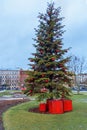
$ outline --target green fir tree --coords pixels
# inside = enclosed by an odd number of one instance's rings
[[[42,100],[46,98],[47,99],[64,98],[69,96],[70,95],[70,91],[69,87],[71,86],[71,76],[72,76],[71,72],[69,72],[67,65],[67,63],[70,59],[70,57],[65,57],[65,55],[69,49],[63,49],[62,34],[63,36],[64,30],[63,32],[64,25],[62,25],[62,23],[63,17],[60,17],[60,14],[61,8],[56,8],[54,7],[54,3],[48,3],[48,6],[45,14],[41,13],[39,13],[38,19],[39,17],[39,22],[38,29],[35,29],[36,35],[35,39],[34,40],[36,44],[34,44],[35,49],[36,47],[36,52],[34,53],[32,53],[32,58],[29,58],[30,61],[31,71],[29,71],[29,76],[26,80],[26,84],[27,88],[26,93],[31,95],[37,93],[38,93],[38,99]]]

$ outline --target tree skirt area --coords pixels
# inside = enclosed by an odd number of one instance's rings
[[[18,99],[16,100],[1,100],[0,103],[0,130],[4,130],[3,122],[2,117],[3,112],[4,112],[9,108],[18,104],[29,101],[29,99]]]
[[[27,111],[31,112],[43,114],[51,114],[47,111],[45,112],[41,112],[39,109],[39,107],[35,108],[31,108]]]

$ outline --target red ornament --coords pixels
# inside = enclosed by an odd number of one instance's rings
[[[53,61],[56,59],[53,57],[50,59]]]
[[[48,91],[45,87],[41,89],[41,92],[47,92]]]
[[[67,79],[64,79],[64,82],[67,82]]]
[[[40,45],[43,45],[42,41],[41,43],[40,41]]]
[[[60,52],[58,51],[60,50],[55,50],[56,53]]]
[[[48,15],[51,15],[51,12],[48,12]]]
[[[62,69],[64,72],[66,70],[63,66]]]
[[[34,81],[34,78],[30,79],[33,81]]]
[[[29,90],[29,93],[31,97],[32,95],[32,90]]]
[[[63,65],[61,64],[59,64],[59,67],[63,67]]]
[[[33,62],[33,59],[29,60],[32,62]]]
[[[46,74],[42,74],[42,77],[46,76],[44,75]]]
[[[32,90],[29,90],[29,93],[32,93]]]
[[[32,66],[32,69],[36,68],[34,67],[36,66]]]
[[[63,91],[62,96],[63,99],[65,97],[65,93]]]
[[[24,91],[27,89],[23,87],[22,86],[21,90]]]
[[[44,81],[47,83],[50,81],[47,79]]]
[[[28,82],[32,82],[34,79],[34,78],[32,78],[28,80],[30,81]]]
[[[43,54],[43,52],[44,51],[40,50],[40,53]]]

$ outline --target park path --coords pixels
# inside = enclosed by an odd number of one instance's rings
[[[29,101],[29,99],[25,99],[21,98],[23,99],[19,99],[11,100],[13,99],[9,100],[0,100],[0,130],[4,130],[3,121],[2,116],[3,112],[4,112],[9,108],[18,104]]]

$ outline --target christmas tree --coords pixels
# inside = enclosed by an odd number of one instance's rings
[[[26,92],[31,95],[35,93],[38,93],[38,98],[41,100],[45,98],[48,99],[48,98],[51,99],[64,97],[64,98],[70,95],[70,91],[69,87],[71,86],[71,72],[69,72],[67,65],[67,63],[70,59],[70,57],[65,57],[65,55],[69,49],[63,49],[62,34],[63,36],[64,30],[63,32],[64,25],[62,25],[62,23],[63,17],[60,17],[60,13],[61,9],[60,7],[56,8],[54,7],[54,3],[48,3],[47,9],[45,14],[41,13],[40,12],[38,17],[39,19],[39,24],[37,29],[35,29],[36,35],[34,36],[36,36],[34,40],[36,44],[33,44],[36,50],[36,52],[34,53],[32,53],[32,58],[29,58],[30,61],[31,71],[29,71],[29,76],[26,80],[26,84],[27,88]]]

